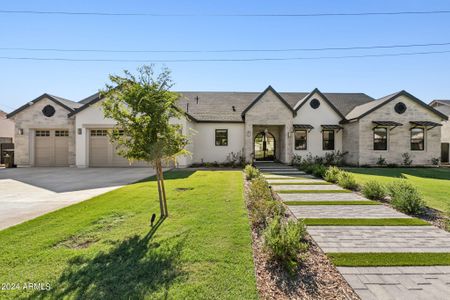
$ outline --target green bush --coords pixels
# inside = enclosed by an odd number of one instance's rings
[[[376,163],[378,166],[386,166],[387,164],[386,159],[384,158],[380,155]]]
[[[339,176],[342,171],[337,167],[333,166],[330,167],[329,166],[325,173],[323,178],[328,182],[337,183],[338,179]]]
[[[302,220],[295,221],[291,220],[284,222],[281,218],[275,217],[269,224],[264,232],[264,248],[271,257],[271,259],[283,264],[283,265],[289,273],[293,273],[295,270],[300,260],[301,253],[307,250],[308,245],[303,241],[306,233],[306,228]]]
[[[250,180],[259,176],[260,174],[259,170],[250,165],[246,165],[244,169],[244,173],[245,173],[247,181],[248,180]]]
[[[314,164],[312,170],[312,174],[317,177],[323,178],[327,169],[324,165],[320,164]]]
[[[374,180],[370,181],[369,181],[363,185],[362,190],[362,194],[369,199],[376,200],[383,200],[387,195],[387,191],[385,186],[379,182]]]
[[[410,215],[417,215],[423,212],[425,208],[425,203],[422,198],[418,190],[410,183],[406,180],[402,179],[392,183],[388,186],[389,194],[391,198],[391,203],[393,207],[400,211]]]
[[[411,158],[410,154],[406,152],[404,153],[402,153],[402,164],[405,166],[411,166],[411,165],[413,161]]]
[[[280,216],[284,215],[285,211],[284,205],[280,202],[273,199],[271,191],[267,182],[263,177],[258,177],[253,179],[251,183],[248,195],[248,204],[250,212],[251,222],[256,227],[260,227],[264,228],[267,224],[268,220],[276,216]]]
[[[359,189],[359,185],[356,180],[354,176],[351,173],[343,171],[339,174],[337,183],[342,187],[346,189],[354,190],[358,190]]]

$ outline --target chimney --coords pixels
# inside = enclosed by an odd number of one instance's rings
[[[196,104],[199,104],[199,98],[200,97],[196,96]]]
[[[186,106],[186,112],[189,112],[189,103],[187,103]]]

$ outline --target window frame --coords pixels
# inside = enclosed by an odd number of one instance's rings
[[[229,139],[228,130],[229,129],[215,129],[215,146],[228,146]],[[222,131],[223,132],[225,132],[226,136],[226,138],[225,143],[221,143],[223,142],[222,140],[218,140],[218,133]]]
[[[410,128],[410,150],[413,151],[425,151],[425,132],[425,128],[421,127]],[[422,149],[413,149],[413,144],[419,144],[417,143],[413,143],[413,130],[421,130],[422,134],[422,138],[421,142],[422,146]]]
[[[308,130],[304,129],[298,129],[294,130],[294,149],[297,151],[303,151],[308,149]],[[304,132],[305,134],[304,148],[299,149],[296,144],[297,144],[296,132]]]
[[[55,130],[55,137],[68,137],[69,135],[69,131],[67,130]]]
[[[336,146],[335,143],[335,132],[334,130],[326,129],[324,130],[322,130],[322,150],[325,151],[334,151]],[[332,139],[326,141],[328,142],[332,141],[332,149],[326,149],[325,145],[326,143],[325,136],[325,132],[332,132]]]
[[[35,137],[50,137],[51,135],[50,130],[35,130]]]
[[[388,136],[389,132],[387,127],[376,127],[374,128],[373,129],[373,150],[376,151],[387,151],[388,149],[388,142],[389,144]],[[383,129],[385,132],[386,133],[385,138],[385,145],[384,149],[376,149],[375,145],[376,145],[375,131],[381,129]]]

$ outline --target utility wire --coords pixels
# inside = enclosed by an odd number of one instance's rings
[[[367,58],[390,57],[424,55],[439,54],[450,53],[450,50],[445,50],[441,51],[435,51],[413,52],[400,53],[380,54],[351,55],[339,56],[330,56],[308,57],[290,57],[284,58],[280,57],[264,58],[235,58],[225,59],[220,58],[218,59],[105,59],[61,58],[39,57],[20,57],[0,56],[0,59],[7,60],[18,60],[41,61],[56,61],[79,62],[125,62],[148,63],[166,63],[189,62],[243,62],[266,61],[284,61],[307,60],[343,59],[356,58]]]
[[[339,51],[348,50],[358,50],[381,49],[406,48],[418,47],[441,46],[446,46],[450,45],[450,42],[444,42],[442,43],[407,44],[382,45],[362,46],[338,47],[310,48],[296,48],[274,49],[241,49],[207,50],[137,50],[93,49],[80,49],[58,48],[38,48],[16,47],[0,47],[0,50],[27,51],[37,51],[44,52],[42,51],[63,52],[88,52],[111,53],[222,53],[245,52],[273,52],[318,51],[326,51],[335,50]]]
[[[141,17],[335,17],[358,16],[378,16],[401,15],[420,15],[443,14],[449,14],[450,10],[440,10],[418,11],[388,11],[366,12],[320,13],[282,13],[278,14],[250,13],[208,14],[183,13],[177,14],[151,13],[132,12],[128,13],[116,12],[107,12],[73,11],[54,11],[32,10],[0,10],[0,13],[5,14],[49,15],[94,16],[105,16],[132,17],[136,16]]]

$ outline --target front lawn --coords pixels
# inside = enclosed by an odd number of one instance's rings
[[[0,232],[0,283],[19,283],[22,287],[24,283],[50,283],[51,291],[18,290],[10,291],[0,290],[0,298],[12,298],[24,297],[50,299],[74,298],[81,299],[257,299],[257,294],[252,253],[250,229],[243,197],[242,173],[238,171],[174,171],[166,173],[166,186],[170,218],[165,219],[155,230],[150,230],[149,221],[152,213],[159,215],[159,206],[155,180],[133,184]]]
[[[346,168],[344,169],[354,174],[359,183],[363,183],[373,179],[386,184],[404,177],[418,188],[422,194],[428,206],[442,211],[446,211],[450,209],[450,169],[446,168]]]

